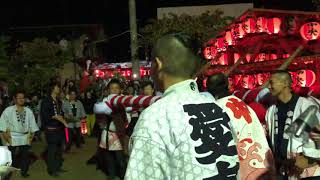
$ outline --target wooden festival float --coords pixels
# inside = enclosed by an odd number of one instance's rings
[[[205,74],[207,76],[221,72],[227,72],[238,61],[239,66],[232,71],[229,76],[229,82],[234,89],[252,89],[263,85],[269,78],[270,72],[277,69],[297,50],[299,46],[303,46],[302,51],[293,60],[287,68],[290,72],[292,76],[294,90],[299,93],[311,93],[320,90],[320,13],[316,12],[307,12],[259,9],[250,9],[238,18],[221,32],[218,37],[209,40],[205,45],[203,53],[209,64]]]

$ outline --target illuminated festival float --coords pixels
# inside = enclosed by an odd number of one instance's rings
[[[229,82],[233,89],[253,89],[262,85],[267,81],[272,71],[278,68],[300,47],[301,51],[293,60],[288,67],[287,70],[291,73],[293,81],[293,89],[300,94],[307,94],[311,95],[320,89],[320,13],[316,12],[305,12],[277,10],[259,9],[250,9],[228,26],[215,38],[211,39],[206,43],[203,51],[203,55],[210,65],[205,74],[207,76],[220,72],[226,72],[238,61],[238,66],[233,70],[229,76]]]

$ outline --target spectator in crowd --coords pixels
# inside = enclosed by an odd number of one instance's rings
[[[20,153],[21,175],[23,177],[29,177],[28,171],[29,167],[29,151],[32,141],[35,132],[39,130],[33,113],[31,109],[25,107],[25,95],[23,91],[18,91],[15,95],[15,105],[9,107],[5,109],[1,116],[0,121],[0,135],[2,140],[4,144],[8,146],[11,152],[14,166],[18,167],[16,160],[16,151],[18,148]]]
[[[85,118],[86,114],[83,105],[81,101],[77,100],[77,94],[75,90],[71,89],[70,92],[69,96],[69,100],[63,102],[63,108],[64,116],[68,124],[69,140],[68,144],[67,142],[66,152],[69,152],[75,138],[75,140],[76,145],[79,149],[81,146],[81,120]]]

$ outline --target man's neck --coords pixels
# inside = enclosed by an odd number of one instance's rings
[[[25,106],[17,105],[16,106],[18,111],[23,111],[24,107]]]
[[[286,90],[285,92],[281,93],[278,97],[279,100],[284,103],[288,103],[291,99],[293,95],[290,90]]]
[[[164,85],[163,83],[164,92],[166,90],[171,86],[180,82],[190,79],[191,78],[186,78],[174,77],[166,76],[166,77],[163,81]]]

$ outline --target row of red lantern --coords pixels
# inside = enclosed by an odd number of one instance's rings
[[[270,18],[268,19],[264,17],[258,17],[256,22],[254,18],[248,18],[242,23],[237,23],[233,26],[231,30],[227,30],[224,36],[219,36],[215,41],[211,40],[211,47],[206,47],[203,53],[207,59],[212,59],[216,56],[218,52],[226,51],[228,46],[232,46],[236,44],[236,39],[242,39],[246,34],[255,33],[259,33],[266,32],[270,34],[278,34],[280,30],[281,22],[281,18]],[[307,22],[301,26],[300,31],[302,38],[308,41],[315,40],[319,39],[320,35],[320,22]]]
[[[117,70],[113,71],[109,70],[105,71],[99,70],[95,70],[95,73],[96,77],[100,77],[101,78],[105,77],[106,74],[109,77],[113,77],[116,72],[120,74],[122,75],[120,76],[127,77],[131,77],[132,75],[132,70],[130,69],[126,69],[128,70]],[[148,69],[144,69],[140,68],[140,76],[142,77],[151,75],[150,74],[150,70]]]
[[[217,49],[218,52],[225,51],[228,45],[229,46],[235,45],[236,41],[236,39],[240,39],[244,37],[245,37],[246,34],[255,33],[255,32],[260,33],[265,32],[271,34],[278,34],[280,30],[281,23],[281,19],[279,18],[271,18],[259,17],[255,20],[254,18],[249,17],[242,23],[243,22],[236,23],[236,24],[232,26],[231,30],[226,30],[225,35],[223,36],[218,37],[214,44],[214,45]]]
[[[264,62],[262,61],[274,60],[282,58],[287,58],[291,55],[287,54],[283,54],[280,56],[274,53],[268,54],[270,53],[259,53],[255,59],[253,59],[253,54],[246,54],[245,58],[246,58],[246,62]],[[211,61],[211,64],[214,65],[228,65],[229,63],[229,55],[231,54],[223,53],[222,53],[217,61]],[[235,64],[240,58],[240,54],[238,53],[233,53],[230,58],[233,58],[231,59]],[[208,53],[204,56],[208,59],[212,59],[210,52],[206,52]],[[240,63],[244,65],[245,61],[243,61]],[[210,50],[211,49],[207,50],[210,51]]]
[[[256,87],[256,86],[260,86],[264,84],[270,77],[270,73],[258,73],[260,74],[248,75],[236,75],[232,77],[229,78],[229,83],[231,87],[236,88],[240,86],[241,87],[248,89],[252,89]],[[316,81],[316,74],[311,70],[301,70],[294,72],[290,72],[292,79],[293,83],[292,84],[293,87],[297,86],[302,87],[310,87],[314,85]]]

